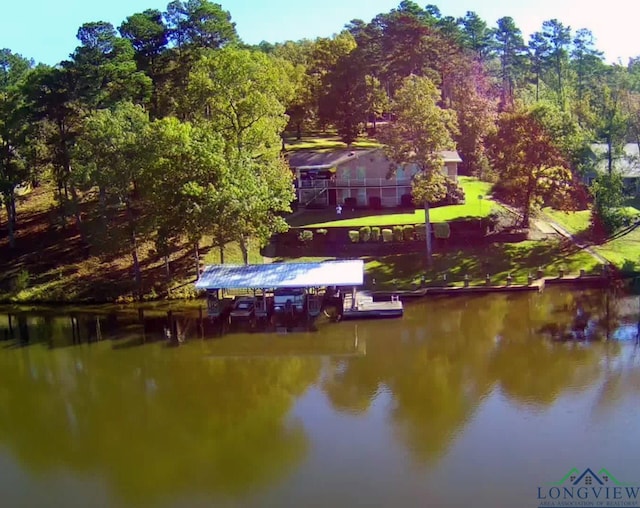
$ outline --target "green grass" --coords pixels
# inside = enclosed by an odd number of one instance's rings
[[[564,269],[567,274],[578,274],[582,268],[591,273],[599,267],[599,263],[589,254],[566,242],[526,241],[527,242],[498,244],[483,246],[472,246],[462,249],[453,249],[443,253],[434,253],[433,268],[425,271],[425,259],[422,253],[388,255],[377,258],[365,257],[366,282],[370,285],[372,279],[376,278],[376,289],[408,289],[420,283],[423,275],[427,284],[443,285],[443,275],[447,273],[447,284],[462,286],[465,274],[470,276],[472,285],[484,285],[486,274],[490,274],[492,283],[497,284],[505,284],[508,274],[512,275],[514,284],[525,284],[529,273],[534,274],[540,266],[546,276],[557,276],[560,268]],[[322,261],[335,258],[306,257],[300,258],[281,259],[278,261],[299,262]]]
[[[551,208],[545,208],[543,211],[545,215],[549,216],[552,220],[562,227],[567,231],[573,235],[586,232],[590,227],[590,222],[591,214],[590,210],[586,210],[573,212],[566,212],[555,210]]]
[[[640,231],[636,230],[623,237],[610,241],[602,245],[594,246],[594,250],[620,269],[627,271],[640,271]]]
[[[497,244],[486,246],[471,247],[434,255],[433,269],[424,271],[424,256],[420,254],[399,254],[368,260],[365,267],[368,275],[376,278],[376,287],[408,287],[419,283],[423,273],[427,283],[443,284],[443,274],[447,274],[447,282],[462,286],[465,274],[470,276],[472,285],[483,284],[488,273],[493,284],[504,284],[509,274],[513,276],[513,283],[525,284],[529,273],[534,274],[540,266],[546,276],[557,276],[561,267],[568,273],[579,273],[581,269],[593,272],[600,264],[589,254],[563,242],[527,241],[513,244]]]
[[[389,209],[376,213],[369,210],[365,210],[343,213],[356,215],[354,217],[338,220],[327,220],[335,218],[335,212],[331,211],[315,212],[309,212],[297,216],[289,223],[293,226],[304,226],[310,228],[343,227],[379,226],[401,225],[424,223],[424,210],[419,209],[404,213],[391,213]],[[464,205],[451,205],[430,209],[430,222],[441,222],[454,220],[467,217],[472,218],[485,217],[500,206],[488,196],[492,185],[486,182],[482,182],[470,177],[459,177],[458,181],[464,190],[466,198]],[[479,199],[480,195],[484,199]]]
[[[289,151],[306,150],[321,151],[328,151],[347,148],[347,144],[341,141],[339,136],[324,136],[322,137],[304,137],[300,140],[293,138],[289,138],[285,139],[285,148]],[[350,148],[359,149],[365,149],[380,148],[382,145],[375,140],[370,138],[363,137],[357,139],[352,143]]]
[[[598,244],[592,246],[593,250],[605,258],[617,267],[626,271],[640,271],[640,228],[631,231],[623,236]],[[569,232],[574,235],[588,232],[590,226],[591,212],[587,210],[575,212],[563,212],[545,208],[544,213],[550,217]],[[623,212],[630,217],[634,217],[640,213],[638,209],[628,203]]]

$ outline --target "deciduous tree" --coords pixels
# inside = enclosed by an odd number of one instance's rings
[[[442,171],[443,163],[440,151],[454,148],[452,133],[457,131],[455,112],[438,107],[440,92],[433,82],[426,77],[410,76],[403,81],[402,87],[397,92],[392,105],[392,112],[396,119],[380,131],[380,139],[385,145],[385,151],[390,160],[397,164],[415,164],[420,171],[413,182],[412,191],[415,202],[424,205],[427,243],[427,263],[431,264],[432,256],[429,211],[429,204],[442,199],[446,192]]]
[[[522,109],[517,109],[502,114],[498,120],[497,129],[488,139],[489,156],[494,168],[498,173],[501,198],[519,210],[522,215],[522,225],[527,228],[532,212],[544,204],[553,200],[557,205],[571,206],[569,197],[573,187],[573,178],[566,161],[549,134],[532,112]]]

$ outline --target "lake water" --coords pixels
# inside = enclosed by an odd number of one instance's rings
[[[603,468],[620,482],[640,484],[640,357],[636,343],[639,299],[601,290],[575,291],[548,288],[544,293],[431,299],[408,304],[403,320],[320,323],[316,332],[287,334],[232,333],[216,338],[199,325],[197,307],[172,312],[184,344],[171,348],[164,338],[165,310],[62,309],[36,310],[0,309],[0,398],[0,488],[3,506],[125,507],[224,506],[322,507],[333,506],[539,507],[539,494],[574,468],[600,473]]]

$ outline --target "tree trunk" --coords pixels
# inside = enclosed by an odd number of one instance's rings
[[[142,299],[142,279],[137,249],[137,240],[133,212],[128,201],[127,200],[126,207],[127,217],[129,224],[131,239],[131,253],[132,257],[135,281],[136,289],[139,299]]]
[[[168,255],[164,255],[165,270],[167,279],[167,282],[170,282],[171,278],[170,267],[169,261],[169,257]]]
[[[195,261],[196,275],[196,279],[199,279],[200,273],[200,266],[199,245],[199,241],[194,242],[194,255]]]
[[[301,140],[302,136],[302,122],[300,121],[296,122],[297,132],[296,136],[297,140]]]
[[[432,265],[432,241],[431,236],[430,225],[429,204],[426,200],[424,204],[425,218],[426,242],[427,266],[429,269]]]
[[[222,243],[219,244],[220,263],[220,264],[224,264],[224,244]]]
[[[245,265],[249,264],[248,257],[248,249],[246,237],[242,236],[239,242],[240,247],[243,257],[243,261]]]
[[[73,211],[76,221],[81,242],[84,251],[84,257],[87,258],[88,256],[88,247],[89,245],[84,230],[84,226],[80,210],[79,199],[74,184],[70,185],[70,189],[72,200]]]
[[[15,217],[15,203],[14,205],[15,198],[12,191],[10,195],[5,195],[5,206],[7,214],[7,219],[9,240],[9,244],[10,248],[15,248],[15,226],[16,222]]]
[[[612,151],[613,147],[613,144],[611,136],[607,136],[607,147],[608,151],[607,154],[608,174],[610,175],[612,174],[613,164],[613,155]]]

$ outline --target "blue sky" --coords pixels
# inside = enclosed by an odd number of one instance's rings
[[[637,21],[640,17],[640,2],[629,0],[609,0],[597,3],[581,0],[450,0],[443,1],[424,0],[416,2],[421,5],[432,3],[439,7],[443,15],[462,16],[468,10],[476,11],[491,27],[501,16],[512,16],[527,39],[530,33],[540,29],[543,20],[556,18],[573,29],[590,28],[596,37],[597,47],[604,51],[608,61],[627,63],[629,57],[640,55]],[[54,64],[67,57],[78,44],[74,34],[83,22],[105,20],[117,26],[129,15],[150,8],[165,9],[168,0],[32,0],[8,0],[2,8],[0,19],[0,48],[4,47],[40,62]],[[387,11],[397,6],[401,0],[325,0],[317,1],[275,0],[218,0],[231,14],[241,38],[248,43],[257,43],[263,40],[274,42],[307,37],[328,36],[339,31],[350,19],[359,18],[368,21],[378,13]]]

